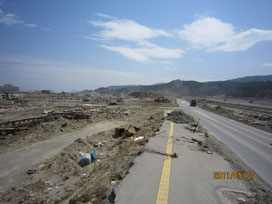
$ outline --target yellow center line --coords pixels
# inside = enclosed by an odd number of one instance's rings
[[[160,183],[158,192],[157,197],[156,204],[167,204],[168,200],[169,184],[170,178],[171,162],[171,158],[170,156],[166,156],[164,160],[163,165]],[[173,127],[174,126],[173,122],[171,122],[167,145],[166,152],[167,154],[171,154],[172,152],[172,145]]]

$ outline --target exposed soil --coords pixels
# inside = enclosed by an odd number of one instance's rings
[[[68,119],[62,116],[54,117],[47,121],[34,123],[29,126],[23,126],[24,129],[8,135],[0,135],[0,154],[32,144],[36,142],[45,140],[62,135],[63,134],[75,131],[93,123],[104,121],[108,121],[115,120],[128,122],[142,116],[143,115],[152,113],[154,108],[158,108],[168,106],[177,106],[176,101],[172,100],[165,104],[155,103],[153,99],[149,98],[145,99],[131,98],[124,99],[109,97],[94,98],[93,100],[84,101],[80,100],[37,100],[38,94],[22,101],[1,101],[0,106],[1,118],[0,122],[4,122],[29,118],[45,116],[48,114],[43,114],[44,111],[52,110],[56,113],[66,112],[68,111],[79,112],[89,117],[86,119]],[[108,105],[108,102],[113,100],[117,101],[117,105]]]
[[[22,198],[25,203],[57,203],[66,200],[70,203],[101,203],[114,199],[114,186],[128,173],[128,169],[133,165],[133,159],[140,153],[136,151],[141,148],[144,143],[137,143],[132,140],[140,136],[144,136],[146,142],[148,141],[148,137],[152,136],[154,131],[158,130],[163,121],[163,113],[160,112],[147,117],[144,117],[133,125],[140,128],[133,137],[121,137],[113,139],[114,130],[103,132],[90,136],[85,139],[78,139],[68,146],[57,155],[35,166],[30,167],[28,169],[37,170],[34,174],[28,175],[25,169],[18,173],[13,180],[17,182],[7,184],[5,191],[2,189],[0,202],[7,203],[18,203]],[[96,152],[97,156],[95,161],[84,167],[80,167],[79,162],[81,157],[79,152],[90,152],[93,148]],[[101,142],[102,146],[96,145]]]

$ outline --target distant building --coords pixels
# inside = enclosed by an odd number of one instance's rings
[[[0,86],[0,93],[19,93],[20,92],[19,87],[14,86],[10,84],[5,84],[4,86]]]
[[[50,94],[52,92],[49,90],[41,90],[41,93],[46,94]]]

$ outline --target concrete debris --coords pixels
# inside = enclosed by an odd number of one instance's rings
[[[103,143],[102,142],[98,142],[98,143],[93,145],[94,147],[98,147],[99,148],[103,146]]]
[[[244,204],[246,201],[246,199],[241,197],[236,199],[238,200],[236,201],[239,201],[239,204]]]
[[[129,115],[129,111],[124,111],[123,114],[127,116]]]
[[[170,112],[172,113],[168,113],[166,119],[172,121],[176,123],[184,124],[185,123],[190,123],[194,121],[192,117],[190,116],[189,116],[182,111],[180,109],[179,111],[175,110],[175,111]]]
[[[59,113],[52,113],[45,116],[29,118],[27,118],[19,120],[9,121],[0,123],[0,135],[6,135],[10,133],[14,133],[18,131],[27,130],[31,129],[30,128],[30,127],[34,127],[41,123],[45,123],[47,122],[56,120],[62,117],[68,119],[76,119],[74,120],[83,119],[89,119],[90,117],[90,115],[82,112],[61,112]]]
[[[72,112],[74,113],[67,114],[63,116],[64,118],[69,119],[77,119],[75,120],[80,119],[89,119],[90,117],[90,115],[82,112]]]
[[[195,138],[190,139],[194,142],[196,142],[200,145],[204,144],[203,143],[203,142]]]
[[[54,109],[50,110],[46,110],[42,111],[42,114],[49,114],[54,112]]]
[[[133,125],[129,125],[131,126],[125,131],[125,135],[129,137],[130,137],[136,134],[136,131]]]
[[[168,99],[163,96],[161,96],[157,97],[155,100],[154,98],[154,102],[161,103],[169,103],[170,102],[169,99]]]
[[[213,152],[211,151],[207,151],[207,154],[213,154]]]
[[[113,138],[117,138],[122,136],[123,137],[130,137],[136,134],[136,132],[140,130],[141,129],[135,126],[131,125],[127,128],[129,129],[125,129],[124,127],[119,127],[115,128],[115,135],[114,133]]]

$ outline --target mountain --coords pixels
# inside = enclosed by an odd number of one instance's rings
[[[263,76],[251,76],[243,77],[235,79],[229,80],[231,81],[244,83],[253,82],[259,81],[263,82],[272,81],[272,75],[267,75]]]
[[[234,97],[243,98],[266,98],[272,99],[272,81],[263,81],[243,82],[235,81],[238,79],[223,81],[204,82],[190,81],[182,81],[178,79],[172,81],[168,83],[158,84],[146,86],[141,85],[137,86],[120,88],[121,89],[114,89],[101,88],[94,90],[97,92],[103,94],[122,94],[120,93],[128,94],[134,92],[149,92],[160,93],[164,95],[173,96],[209,96],[218,96],[218,95]]]
[[[112,86],[106,87],[107,89],[114,90],[125,88],[138,86],[136,85],[120,85],[118,86]]]

